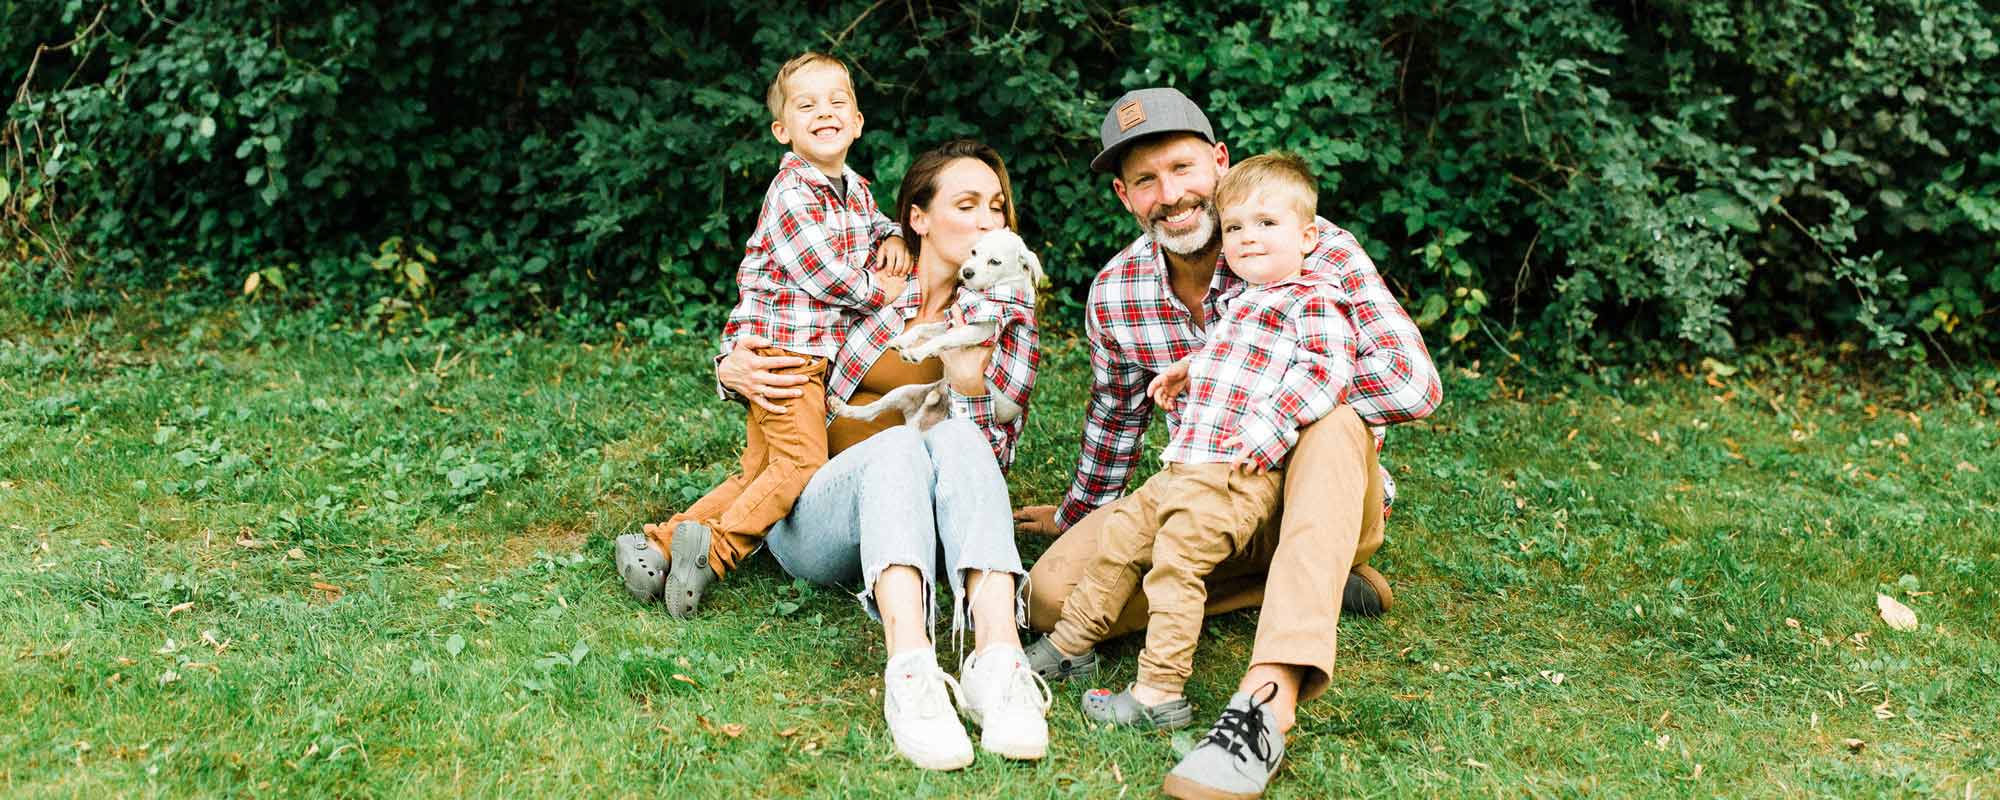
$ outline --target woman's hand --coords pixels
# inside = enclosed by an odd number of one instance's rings
[[[725,387],[771,413],[779,414],[786,413],[786,409],[775,401],[800,397],[803,390],[795,388],[809,381],[808,376],[793,374],[779,374],[775,370],[804,365],[805,359],[795,356],[763,356],[756,353],[756,349],[770,346],[769,340],[755,335],[746,335],[736,340],[731,350],[717,365],[717,380]]]
[[[963,396],[982,396],[988,393],[985,380],[986,370],[994,350],[992,346],[980,347],[948,348],[939,351],[938,356],[942,363],[944,375],[953,389]]]

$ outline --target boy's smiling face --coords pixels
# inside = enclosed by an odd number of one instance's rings
[[[1294,205],[1278,197],[1271,191],[1255,191],[1220,210],[1224,256],[1230,269],[1245,280],[1260,285],[1292,277],[1300,272],[1305,256],[1311,253],[1317,242],[1316,221],[1301,215]]]
[[[843,168],[846,154],[863,129],[863,115],[858,111],[849,74],[841,68],[824,64],[815,64],[797,71],[785,81],[786,98],[779,119],[772,122],[772,133],[780,143],[785,144],[829,177],[839,177]]]

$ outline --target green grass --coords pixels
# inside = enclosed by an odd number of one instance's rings
[[[1174,758],[1175,736],[1091,730],[1080,721],[1072,687],[1058,687],[1050,758],[1029,766],[983,757],[960,773],[925,774],[896,759],[879,717],[880,638],[847,594],[795,586],[764,557],[715,591],[699,619],[685,623],[627,601],[609,568],[610,537],[666,515],[722,477],[740,437],[740,414],[710,393],[705,335],[582,343],[445,331],[386,338],[248,310],[209,315],[143,314],[46,324],[0,316],[0,794],[8,796],[225,795],[1151,796]],[[1388,455],[1403,492],[1379,563],[1395,584],[1399,606],[1387,619],[1346,624],[1333,690],[1304,708],[1273,796],[1535,795],[1704,796],[2000,795],[1999,481],[1992,374],[1922,375],[1880,383],[1807,351],[1747,356],[1727,378],[1675,370],[1556,390],[1512,370],[1449,367],[1446,406],[1429,422],[1393,432]],[[1013,482],[1016,502],[1052,502],[1065,487],[1088,385],[1084,353],[1053,342]],[[1254,632],[1254,613],[1209,624],[1190,690],[1206,722],[1234,686]],[[1907,601],[1924,622],[1917,632],[1890,632],[1873,610],[1877,590]],[[1136,644],[1110,646],[1113,682],[1129,677]]]

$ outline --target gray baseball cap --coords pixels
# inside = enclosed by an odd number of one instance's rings
[[[1213,144],[1215,136],[1207,117],[1197,105],[1179,90],[1171,87],[1154,87],[1131,91],[1120,97],[1107,113],[1101,126],[1102,151],[1091,160],[1091,168],[1096,171],[1114,173],[1118,171],[1124,149],[1137,140],[1155,134],[1178,132],[1195,133]]]

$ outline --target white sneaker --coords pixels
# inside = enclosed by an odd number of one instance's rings
[[[1046,715],[1053,698],[1046,683],[1031,667],[1021,648],[992,648],[983,654],[973,654],[961,670],[961,705],[964,715],[982,728],[981,749],[1012,759],[1025,760],[1040,759],[1046,754],[1049,738]]]
[[[884,716],[898,752],[918,767],[935,770],[955,770],[969,765],[975,759],[972,745],[954,710],[950,692],[956,690],[957,682],[937,666],[934,651],[924,650],[906,653],[892,658],[885,673]]]

